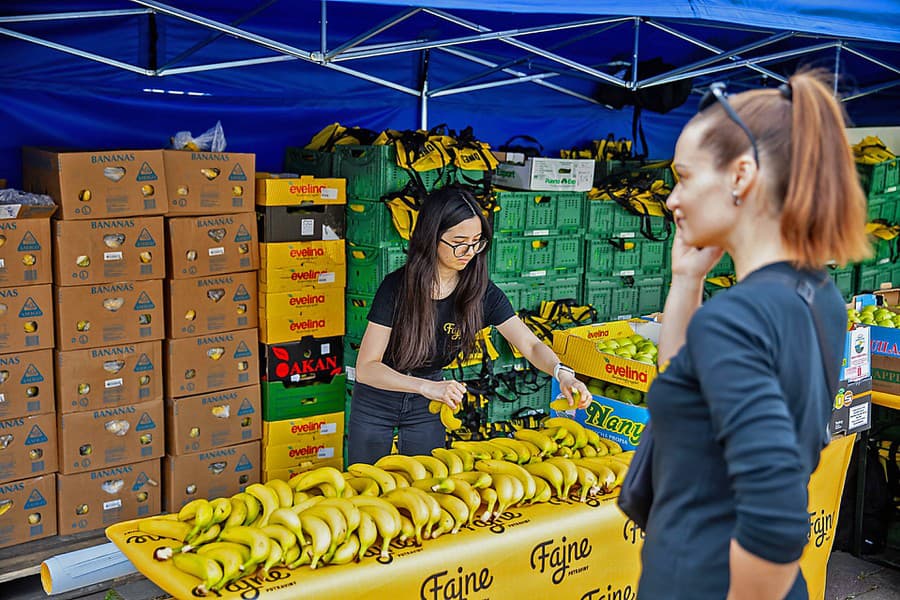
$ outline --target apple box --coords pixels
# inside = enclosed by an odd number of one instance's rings
[[[648,364],[606,352],[596,347],[599,341],[619,338],[637,334],[658,344],[661,323],[635,319],[577,327],[565,330],[554,330],[553,335],[553,349],[562,362],[580,374],[646,392],[657,374],[656,364]]]
[[[584,409],[566,410],[562,411],[551,409],[553,416],[561,416],[571,418],[588,428],[594,430],[602,437],[617,442],[625,451],[636,449],[649,417],[649,413],[646,408],[625,403],[598,395],[593,395],[591,404]],[[555,398],[560,395],[560,389],[557,380],[552,380],[551,397]]]

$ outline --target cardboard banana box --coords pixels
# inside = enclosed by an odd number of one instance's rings
[[[226,274],[210,277],[186,279],[171,279],[166,282],[168,303],[167,310],[167,337],[171,339],[188,337],[257,327],[258,316],[256,272]]]
[[[260,387],[256,384],[201,395],[166,399],[166,416],[167,454],[178,455],[210,450],[217,448],[260,439],[262,435],[262,413]]]
[[[163,150],[163,155],[169,204],[168,209],[171,214],[193,215],[250,212],[254,211],[255,154],[173,150]]]
[[[33,285],[51,283],[53,277],[51,255],[51,227],[49,218],[21,218],[7,219],[0,217],[0,286]]]
[[[53,352],[50,348],[31,352],[0,355],[0,419],[6,419],[53,412],[55,408],[54,395],[54,381]]]

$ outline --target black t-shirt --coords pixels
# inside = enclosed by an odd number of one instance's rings
[[[430,354],[421,366],[411,370],[412,375],[421,376],[435,373],[452,362],[457,357],[452,351],[451,342],[454,334],[458,336],[454,306],[456,290],[446,298],[435,301],[437,312],[435,339],[436,343]],[[386,276],[377,291],[367,317],[370,322],[392,328],[391,337],[388,348],[393,347],[395,323],[403,316],[396,313],[399,300],[397,296],[404,274],[405,268],[400,268]],[[493,282],[489,281],[482,303],[483,311],[483,327],[499,325],[516,315],[507,297]],[[390,368],[394,367],[387,352],[382,360]],[[423,286],[423,293],[429,292]]]

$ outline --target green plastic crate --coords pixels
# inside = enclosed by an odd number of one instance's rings
[[[343,354],[343,361],[348,377],[348,381],[355,381],[355,371],[359,348],[359,343],[351,341],[348,337],[344,337]]]
[[[867,218],[869,222],[878,221],[883,221],[891,225],[900,222],[900,192],[874,195],[869,197],[868,201]]]
[[[721,260],[710,270],[709,275],[711,277],[722,275],[729,275],[734,274],[734,265],[730,255],[724,254]]]
[[[403,245],[405,242],[392,223],[390,211],[385,203],[379,201],[355,200],[348,200],[346,211],[346,238],[351,244],[365,246]]]
[[[517,373],[514,378],[515,386],[521,393],[515,394],[502,381],[498,386],[495,394],[488,394],[487,411],[487,422],[494,422],[507,421],[517,417],[532,414],[550,414],[551,390],[550,377],[542,373],[537,376],[534,386],[536,390],[522,390],[525,386],[521,384],[527,376]],[[512,401],[500,400],[501,396]]]
[[[374,294],[386,275],[403,266],[406,262],[407,255],[404,246],[395,245],[379,247],[371,246],[347,246],[347,291],[352,293],[365,294]]]
[[[569,192],[497,191],[496,198],[500,210],[494,213],[494,229],[499,232],[522,233],[543,232],[543,234],[580,231],[584,226],[584,207],[586,200],[586,194],[582,192]]]
[[[375,296],[373,295],[349,293],[345,294],[346,300],[346,335],[355,339],[362,339],[368,324],[367,316]]]
[[[888,194],[900,192],[900,158],[895,158],[890,160],[875,164],[872,168],[871,176],[868,187],[868,194],[870,197],[883,194]]]
[[[610,200],[591,200],[587,202],[586,219],[586,231],[589,236],[606,238],[619,237],[639,237],[643,235],[642,230],[643,217],[632,214],[615,202]],[[658,239],[669,239],[674,233],[674,227],[670,222],[667,227],[665,217],[659,216],[649,216],[649,231],[652,236]]]
[[[598,311],[598,318],[604,321],[635,317],[661,311],[664,305],[668,286],[665,276],[617,277],[600,277],[589,275],[585,281],[584,302],[593,306]]]
[[[330,383],[292,386],[286,386],[281,382],[262,382],[261,387],[262,396],[263,418],[267,421],[276,421],[336,412],[344,409],[345,400],[346,376],[342,374],[334,377]]]
[[[573,277],[548,277],[539,282],[524,282],[519,294],[521,307],[530,310],[537,310],[543,301],[566,299],[572,299],[580,304],[582,295],[582,280],[580,276]]]
[[[489,251],[488,262],[489,271],[491,275],[499,275],[504,274],[517,275],[523,271],[523,253],[524,247],[522,238],[499,237],[495,237],[491,243],[491,247]]]
[[[900,252],[898,252],[898,243],[900,243],[900,238],[896,238],[889,240],[885,240],[871,237],[872,243],[873,254],[871,258],[864,260],[861,264],[869,266],[874,265],[880,266],[896,262],[900,256]]]
[[[857,265],[851,264],[841,268],[837,267],[829,267],[828,271],[845,301],[849,302],[852,296],[856,294],[858,269]]]
[[[489,272],[499,279],[508,279],[515,276],[538,277],[553,274],[575,273],[583,270],[584,251],[582,235],[498,238],[494,240],[489,258]]]
[[[285,172],[324,178],[333,177],[336,171],[335,166],[336,155],[331,152],[324,152],[297,147],[288,147],[285,154],[284,165]]]
[[[656,274],[663,273],[667,265],[668,245],[665,241],[654,241],[643,238],[616,238],[612,239],[588,239],[585,243],[585,271],[592,274],[610,276],[618,276]]]
[[[508,281],[493,281],[504,293],[507,297],[515,311],[519,311],[523,307],[520,294],[521,290],[524,286],[519,280],[510,280]]]
[[[347,179],[346,188],[347,197],[375,201],[390,193],[402,190],[410,180],[410,174],[396,164],[396,148],[392,145],[373,146],[351,145],[337,145],[335,149],[335,175]],[[451,164],[443,168],[418,173],[427,192],[449,181],[456,181],[456,168]]]
[[[900,270],[894,263],[886,263],[879,265],[859,265],[857,289],[856,293],[864,293],[876,291],[883,287],[894,287],[900,284]]]

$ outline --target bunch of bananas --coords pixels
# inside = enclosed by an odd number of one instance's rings
[[[392,541],[420,543],[473,525],[475,519],[489,523],[512,506],[572,497],[584,502],[589,495],[610,492],[623,481],[631,456],[614,442],[602,438],[571,419],[556,417],[545,420],[541,429],[519,429],[512,436],[480,441],[456,441],[450,449],[438,448],[429,455],[388,455],[371,464],[351,464],[344,473],[332,467],[322,467],[293,476],[288,482],[279,479],[249,485],[244,491],[229,498],[199,499],[189,502],[176,514],[140,520],[138,530],[178,542],[157,548],[153,557],[160,561],[171,560],[176,568],[199,579],[192,593],[199,597],[221,589],[245,575],[261,572],[264,577],[276,565],[292,569],[305,565],[343,564],[359,560],[380,541],[380,556],[388,558]]]

